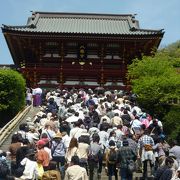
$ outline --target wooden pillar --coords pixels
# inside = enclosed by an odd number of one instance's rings
[[[36,68],[36,64],[34,65],[33,76],[33,87],[37,87],[37,75]]]
[[[64,54],[64,45],[62,41],[61,45],[60,56],[61,56],[60,65],[60,72],[59,76],[60,76],[59,82],[60,82],[59,86],[61,86],[58,88],[63,89],[64,78],[63,75],[63,68]]]
[[[124,43],[123,47],[123,51],[122,64],[122,72],[123,70],[122,77],[123,75],[122,80],[124,85],[127,86],[126,76],[127,68],[127,61],[126,56],[127,58],[126,52],[127,54],[125,41],[124,42],[123,45]]]
[[[43,60],[42,59],[43,55],[42,46],[42,42],[39,42],[39,60],[38,67],[42,67],[43,65]],[[41,80],[41,73],[38,73],[38,78],[36,77],[37,82],[40,82]]]
[[[103,87],[105,83],[104,72],[104,45],[102,45],[101,48],[100,57],[101,65],[101,69],[100,82],[100,86],[102,86]]]
[[[42,60],[42,55],[43,57],[42,50],[42,45],[40,41],[39,44],[39,61],[41,66]]]

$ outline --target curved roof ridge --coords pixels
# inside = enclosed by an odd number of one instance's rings
[[[84,34],[94,34],[123,35],[152,35],[156,34],[158,35],[162,35],[165,33],[161,31],[163,30],[141,29],[139,26],[139,21],[135,19],[135,15],[119,15],[105,14],[71,13],[58,13],[36,12],[32,12],[32,16],[28,18],[27,24],[24,26],[4,26],[3,31],[9,30],[14,31],[37,33],[37,34],[44,33],[50,33],[69,34],[73,33],[75,34],[79,33]]]
[[[16,26],[18,25],[14,26],[16,25],[12,26],[14,25],[8,25],[2,24],[3,27],[8,29],[15,28],[28,28],[32,26],[26,25],[22,25]]]
[[[163,33],[164,31],[164,29],[157,29],[159,30],[155,29],[157,30],[151,29],[143,29],[141,28],[136,30],[142,31],[155,32],[159,32]]]
[[[128,17],[132,17],[135,15],[131,14],[106,14],[90,13],[75,13],[59,12],[40,12],[36,11],[38,12],[33,12],[32,15],[36,15],[35,16],[39,14],[40,19],[41,18],[45,17],[52,18],[50,17],[55,18],[55,17],[59,18],[71,18],[88,19],[114,19],[112,20],[127,19]]]

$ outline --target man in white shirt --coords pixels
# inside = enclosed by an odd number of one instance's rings
[[[70,143],[71,139],[67,133],[68,132],[63,131],[65,132],[60,133],[62,134],[62,139],[66,147],[68,148]]]
[[[65,171],[65,176],[64,180],[88,180],[88,178],[87,173],[85,168],[79,166],[79,157],[77,156],[73,156],[71,160],[71,166],[67,168],[66,173]]]
[[[80,125],[80,124],[78,121],[74,123],[75,127],[74,128],[70,130],[70,138],[75,137],[77,139],[80,137],[82,132],[84,132],[84,129],[83,129],[79,127]]]
[[[98,134],[100,138],[100,142],[104,147],[108,147],[108,142],[109,144],[108,138],[109,140],[109,134],[107,132],[107,128],[102,128],[104,129],[99,129],[101,130]]]

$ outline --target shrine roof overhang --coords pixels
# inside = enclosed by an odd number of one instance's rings
[[[61,13],[39,12],[33,12],[31,17],[29,17],[26,25],[20,26],[13,26],[3,25],[2,30],[6,32],[29,33],[38,35],[39,34],[48,34],[55,35],[59,34],[78,35],[76,34],[93,35],[126,36],[143,36],[154,35],[163,36],[164,32],[163,29],[158,30],[146,29],[141,29],[139,26],[139,22],[135,19],[135,15],[129,14],[124,15],[110,14],[96,14],[74,13]]]

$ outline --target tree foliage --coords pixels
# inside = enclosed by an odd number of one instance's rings
[[[171,56],[171,60],[172,62],[174,67],[180,67],[180,40],[176,42],[171,44],[164,48],[160,50],[159,49],[159,53],[167,54],[170,58]]]
[[[171,99],[175,99],[180,97],[180,76],[177,72],[176,68],[173,67],[173,64],[170,59],[172,58],[167,55],[168,54],[159,53],[154,56],[155,57],[150,57],[144,56],[141,60],[135,59],[131,65],[129,65],[128,70],[128,79],[129,77],[131,84],[132,82],[132,89],[134,93],[138,94],[138,99],[142,106],[148,109],[154,114],[158,114],[161,112],[157,112],[162,108],[163,105],[169,104],[168,103]]]
[[[132,64],[128,66],[128,78],[131,84],[132,91],[138,95],[138,102],[140,106],[148,110],[151,115],[155,116],[163,121],[164,121],[165,127],[167,134],[173,138],[178,136],[178,133],[180,129],[180,117],[177,112],[180,110],[180,106],[178,103],[175,107],[173,103],[177,99],[179,102],[180,92],[180,75],[179,71],[180,65],[180,41],[177,42],[155,53],[153,57],[147,56],[143,56],[142,59],[137,59],[133,60]]]
[[[0,118],[2,121],[11,118],[15,115],[16,115],[18,111],[22,109],[22,108],[25,104],[25,81],[21,74],[13,70],[3,69],[1,70],[0,71]]]
[[[169,135],[169,138],[174,139],[178,138],[177,139],[180,144],[180,138],[179,140],[180,136],[180,106],[175,105],[173,106],[172,106],[169,112],[165,115],[163,119],[164,121],[164,128],[165,132]]]

